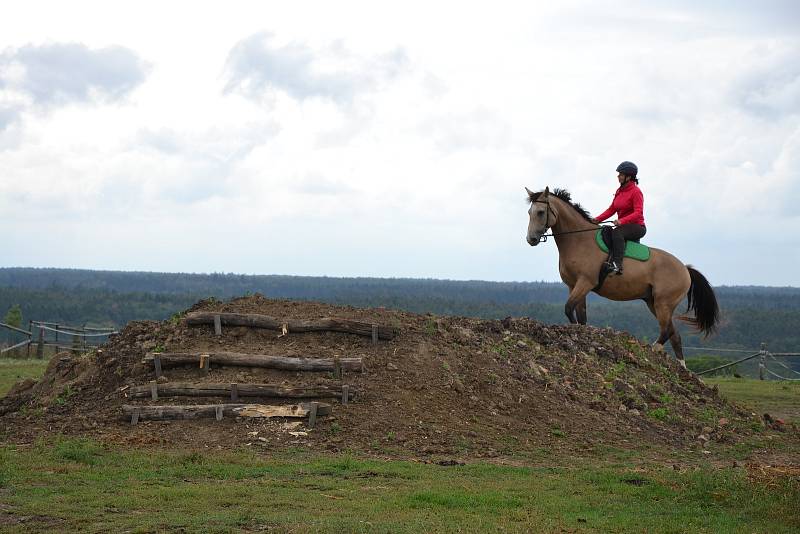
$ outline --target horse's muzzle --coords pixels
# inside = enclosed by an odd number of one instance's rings
[[[526,239],[529,245],[531,246],[535,246],[539,244],[541,238],[537,236],[535,237],[529,235]]]

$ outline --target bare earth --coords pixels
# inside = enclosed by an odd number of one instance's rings
[[[625,333],[588,326],[564,325],[548,326],[529,319],[486,320],[419,315],[384,309],[360,309],[316,303],[268,299],[258,295],[226,301],[201,301],[190,310],[265,314],[279,320],[333,317],[360,320],[393,327],[400,335],[373,346],[371,338],[341,333],[293,333],[280,337],[277,331],[225,327],[221,337],[215,336],[213,326],[188,327],[183,320],[131,323],[98,353],[78,358],[65,353],[53,358],[42,380],[21,382],[0,402],[0,439],[21,444],[54,433],[87,436],[107,443],[148,448],[262,447],[267,450],[306,447],[321,451],[350,451],[388,458],[412,458],[439,462],[487,459],[523,462],[553,454],[581,455],[613,449],[718,450],[765,429],[797,435],[795,427],[771,428],[775,424],[727,402],[689,372],[682,370],[671,356],[653,351]],[[348,384],[357,395],[347,406],[332,398],[333,414],[320,418],[315,428],[302,435],[304,424],[290,428],[286,421],[239,418],[141,422],[134,427],[122,417],[122,404],[206,404],[231,402],[225,399],[181,397],[155,400],[127,398],[130,388],[154,380],[153,365],[142,363],[145,353],[155,350],[170,352],[208,352],[221,351],[303,357],[363,357],[364,373],[348,372],[340,382],[329,373],[294,372],[236,367],[214,368],[206,375],[195,366],[164,370],[164,382],[267,383],[287,386]],[[241,402],[281,403],[273,399],[245,399]]]

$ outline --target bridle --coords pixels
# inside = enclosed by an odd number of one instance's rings
[[[549,200],[549,195],[546,201],[534,200],[533,203],[542,203],[546,205],[546,220],[544,229],[545,233],[550,228],[549,221],[549,216],[552,210]],[[547,242],[547,234],[542,234],[539,239],[539,242]],[[552,237],[555,234],[551,234]],[[553,211],[554,215],[555,217],[555,213]]]

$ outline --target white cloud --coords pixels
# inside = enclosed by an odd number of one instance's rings
[[[81,43],[51,43],[40,45],[27,45],[8,49],[0,55],[0,88],[27,96],[34,106],[62,105],[74,102],[109,101],[119,100],[144,81],[146,70],[144,62],[132,51],[120,46],[110,46],[94,50]]]
[[[339,103],[350,103],[358,94],[371,89],[382,80],[389,80],[401,73],[407,63],[407,57],[401,48],[379,56],[361,58],[350,53],[341,40],[330,46],[316,50],[303,43],[292,42],[283,44],[276,43],[275,36],[267,32],[260,32],[243,39],[230,51],[226,64],[227,80],[225,92],[236,92],[259,101],[271,90],[281,90],[298,99],[318,97],[329,98]]]
[[[800,284],[783,260],[798,261],[799,154],[800,74],[795,56],[800,40],[795,2],[716,2],[594,3],[574,0],[560,3],[436,3],[370,4],[343,2],[296,6],[234,2],[225,8],[200,2],[193,8],[191,25],[179,5],[146,2],[122,10],[103,4],[18,4],[0,23],[0,226],[22,236],[39,235],[46,256],[21,241],[4,256],[7,265],[52,265],[126,269],[540,280],[558,278],[555,246],[531,248],[523,241],[527,221],[522,188],[564,187],[594,214],[606,208],[615,189],[615,166],[625,158],[639,164],[647,204],[648,242],[700,267],[713,283]],[[97,13],[98,25],[78,15],[88,10]],[[91,247],[112,238],[120,247]]]

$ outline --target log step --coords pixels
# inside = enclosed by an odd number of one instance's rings
[[[337,361],[340,369],[357,372],[363,372],[363,365],[362,358],[303,358],[258,354],[252,354],[228,352],[212,352],[208,353],[158,353],[158,369],[191,364],[200,367],[207,368],[207,364],[268,368],[297,371],[337,371]],[[155,353],[148,353],[142,362],[153,364]]]
[[[186,322],[189,326],[214,325],[216,316],[217,326],[241,326],[274,330],[286,333],[329,331],[354,334],[367,337],[373,336],[373,325],[378,339],[389,340],[394,338],[398,333],[394,328],[356,320],[329,317],[311,320],[305,320],[291,319],[282,321],[269,316],[258,314],[225,313],[205,312],[192,312],[186,315]]]
[[[288,387],[268,384],[228,383],[206,383],[202,384],[188,383],[170,383],[158,384],[154,382],[151,384],[133,387],[130,391],[131,398],[153,398],[153,387],[156,387],[156,397],[188,396],[203,397],[265,397],[288,398],[342,398],[343,390],[341,386],[326,386]],[[355,392],[348,387],[348,401],[355,397]]]
[[[226,404],[196,405],[172,405],[152,406],[122,405],[123,417],[133,423],[144,420],[174,420],[208,418],[219,418],[218,411],[221,416],[306,418],[312,410],[312,405],[317,404],[316,415],[330,415],[332,405],[324,403],[300,403],[291,405]]]

